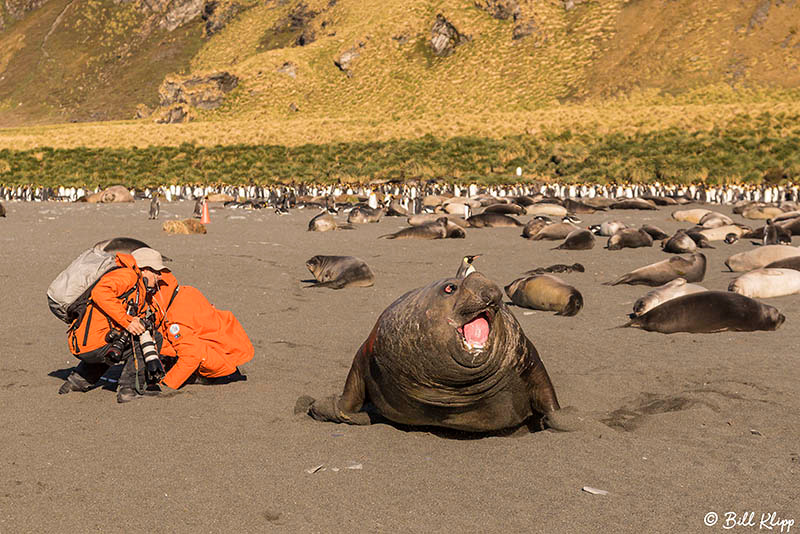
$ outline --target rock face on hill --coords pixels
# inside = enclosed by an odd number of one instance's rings
[[[159,90],[160,108],[156,113],[156,122],[165,123],[186,122],[193,118],[195,109],[209,110],[220,106],[228,93],[237,87],[239,80],[235,75],[225,71],[221,71],[208,74],[182,78],[175,76],[170,76],[165,79]]]
[[[516,21],[520,14],[520,7],[516,0],[475,0],[475,6],[488,12],[495,18],[501,20],[505,20],[512,19]]]
[[[431,34],[430,45],[434,55],[442,57],[450,55],[460,45],[470,40],[469,36],[462,33],[441,14],[438,14],[431,30]]]

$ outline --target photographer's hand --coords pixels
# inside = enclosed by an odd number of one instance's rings
[[[141,320],[137,317],[134,317],[130,324],[126,328],[127,331],[135,335],[139,335],[145,332],[145,327]]]

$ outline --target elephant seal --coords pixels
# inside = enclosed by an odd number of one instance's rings
[[[619,250],[625,248],[635,248],[652,246],[653,240],[651,236],[646,232],[640,229],[632,228],[625,228],[612,235],[608,240],[606,248],[609,250]]]
[[[653,202],[639,198],[634,198],[630,199],[627,199],[615,202],[610,205],[610,209],[633,210],[656,210],[657,206]]]
[[[673,236],[666,240],[662,241],[662,249],[664,252],[681,254],[694,252],[697,250],[697,246],[694,240],[683,230],[678,230]]]
[[[683,257],[677,256],[642,267],[623,275],[613,282],[608,282],[603,285],[617,285],[621,284],[659,286],[678,278],[683,278],[689,282],[701,282],[705,276],[707,261],[705,255],[701,253],[694,253],[687,259]]]
[[[507,203],[498,203],[487,206],[483,211],[483,213],[497,213],[509,215],[522,215],[526,212],[525,208],[517,204]]]
[[[583,297],[579,291],[555,276],[548,274],[537,274],[517,279],[505,287],[505,291],[513,303],[518,306],[543,311],[557,311],[556,315],[573,316],[577,314],[583,306]]]
[[[522,232],[522,236],[528,239],[530,239],[546,226],[549,224],[548,222],[537,218],[531,218],[525,225]]]
[[[619,231],[623,229],[628,228],[628,225],[620,221],[612,220],[614,221],[605,221],[599,225],[593,225],[588,228],[596,235],[609,237],[615,234]]]
[[[556,264],[546,267],[538,267],[525,272],[524,274],[560,273],[581,272],[585,272],[585,268],[581,263],[577,263],[570,265],[560,264]]]
[[[766,245],[744,252],[733,255],[726,259],[725,264],[731,271],[736,272],[748,271],[760,268],[778,260],[796,256],[800,256],[800,249],[791,246],[783,245]]]
[[[769,298],[790,295],[800,292],[800,271],[792,269],[770,268],[762,268],[745,273],[729,283],[728,291],[753,298]]]
[[[561,217],[565,216],[568,212],[566,208],[558,204],[544,203],[536,203],[525,208],[526,214],[534,216],[542,215],[546,216]]]
[[[447,217],[442,216],[434,221],[418,226],[413,226],[402,229],[394,233],[380,236],[378,238],[397,239],[443,239],[447,237],[448,233],[448,221]],[[452,225],[463,232],[465,231],[456,225]]]
[[[743,236],[750,229],[737,225],[727,225],[719,227],[700,230],[697,232],[709,241],[723,241],[731,233],[736,235],[737,239]]]
[[[562,223],[548,224],[544,226],[536,233],[528,238],[535,241],[538,240],[555,240],[564,239],[572,232],[581,228],[571,223]]]
[[[671,237],[665,232],[661,229],[655,226],[646,224],[641,226],[641,230],[642,230],[648,233],[654,241],[657,240],[662,240]]]
[[[442,217],[446,217],[450,224],[455,224],[465,229],[470,226],[464,218],[453,215],[437,214],[419,214],[410,216],[406,219],[409,226],[419,226],[433,222]]]
[[[524,225],[516,219],[508,215],[497,213],[480,213],[482,214],[474,215],[466,219],[469,226],[474,228],[495,227],[519,227]]]
[[[386,211],[383,209],[373,209],[367,206],[357,206],[352,209],[348,215],[347,223],[355,223],[362,224],[369,223],[378,223]]]
[[[501,288],[476,271],[463,279],[451,278],[437,281],[406,293],[394,302],[381,314],[371,332],[356,354],[341,395],[319,400],[304,396],[296,400],[295,413],[306,412],[316,420],[369,425],[378,416],[403,425],[441,427],[470,432],[493,432],[514,428],[542,417],[545,425],[558,420],[559,405],[554,388],[535,348],[502,300]],[[364,411],[365,406],[371,408],[372,415]]]
[[[686,230],[686,235],[693,240],[698,248],[714,248],[706,237],[698,227],[694,227]]]
[[[775,261],[765,266],[764,268],[773,268],[788,269],[792,269],[800,271],[800,255],[791,257]]]
[[[785,212],[780,208],[772,206],[750,206],[741,212],[742,217],[755,220],[760,219],[767,220],[779,216]]]
[[[652,309],[668,301],[683,295],[707,291],[704,287],[694,284],[690,284],[683,278],[677,278],[658,287],[636,300],[633,306],[633,313],[628,316],[632,318],[640,316]]]
[[[693,224],[699,224],[700,221],[706,214],[711,213],[711,210],[698,208],[696,209],[682,210],[678,210],[672,213],[672,218],[680,222],[689,222]]]
[[[593,248],[595,243],[595,239],[594,234],[588,230],[582,229],[575,230],[568,234],[564,242],[552,250],[589,250]]]
[[[91,194],[82,198],[89,203],[110,203],[131,202],[135,201],[134,197],[126,187],[122,185],[114,185],[116,186],[111,186],[104,190],[96,193]]]
[[[633,318],[625,327],[635,327],[666,334],[679,332],[700,333],[710,333],[726,331],[738,331],[775,330],[783,324],[785,317],[775,308],[739,294],[720,291],[707,291],[678,297],[652,309],[641,316]]]
[[[316,255],[306,261],[306,266],[317,281],[306,287],[325,287],[333,289],[341,289],[347,287],[369,287],[374,285],[374,274],[367,264],[361,259],[350,256],[334,256]]]
[[[569,213],[580,214],[590,214],[594,213],[599,210],[605,210],[605,208],[597,208],[588,204],[568,198],[567,198],[562,201],[563,206],[567,209]]]
[[[733,220],[726,215],[716,212],[711,211],[700,218],[697,224],[705,228],[710,229],[733,224]]]
[[[342,229],[355,229],[351,224],[338,224],[333,217],[333,215],[326,211],[322,211],[311,219],[308,224],[308,231],[324,232]]]

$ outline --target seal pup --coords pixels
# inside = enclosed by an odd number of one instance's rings
[[[633,312],[628,316],[631,318],[640,316],[652,309],[668,301],[683,295],[707,291],[707,289],[699,285],[689,283],[683,278],[677,278],[669,282],[652,290],[643,296],[636,300],[633,306]]]
[[[595,244],[595,239],[594,234],[588,230],[583,229],[579,229],[571,232],[562,244],[554,248],[553,250],[589,250],[593,248]]]
[[[527,238],[533,240],[555,240],[564,239],[572,232],[581,228],[571,223],[563,223],[546,224],[539,229],[539,231]]]
[[[619,250],[625,248],[651,247],[653,243],[652,237],[646,232],[640,229],[632,228],[625,228],[612,235],[608,240],[606,248],[609,250]]]
[[[476,271],[473,263],[475,259],[481,256],[481,253],[476,255],[468,255],[463,257],[460,265],[457,271],[456,276],[458,278],[465,278],[470,274]]]
[[[607,282],[602,285],[617,285],[621,284],[659,286],[680,277],[690,282],[699,282],[703,280],[706,271],[707,259],[703,253],[695,253],[687,258],[677,256],[642,267],[623,275],[613,282]]]
[[[526,212],[525,208],[517,204],[507,203],[498,203],[487,206],[483,211],[483,213],[497,213],[509,215],[522,215]]]
[[[531,218],[525,225],[522,232],[522,236],[528,239],[532,238],[535,235],[543,228],[549,224],[550,222],[535,218]]]
[[[707,291],[682,296],[668,301],[640,316],[634,318],[622,327],[634,327],[667,334],[679,332],[700,333],[710,333],[728,331],[755,331],[759,330],[774,331],[784,323],[785,317],[775,308],[745,296],[730,292],[714,291]]]
[[[558,204],[544,203],[535,203],[525,208],[526,214],[536,216],[540,215],[558,217],[564,217],[568,212],[566,208]]]
[[[800,256],[800,249],[791,246],[783,245],[765,245],[748,251],[735,254],[726,259],[724,263],[728,267],[730,271],[737,272],[749,271],[763,267],[775,261],[796,256]]]
[[[559,404],[552,384],[537,351],[503,301],[501,288],[476,271],[462,280],[453,278],[438,281],[406,293],[389,306],[380,316],[371,332],[356,354],[341,395],[318,400],[305,396],[298,398],[294,413],[306,413],[316,420],[367,425],[381,417],[401,425],[441,427],[470,432],[493,432],[515,428],[538,419],[549,426],[558,421]],[[371,414],[363,410],[371,406]]]
[[[700,221],[706,214],[711,213],[711,210],[698,208],[696,209],[682,210],[678,210],[672,213],[672,218],[680,222],[688,222],[694,224],[699,224]]]
[[[448,231],[448,218],[443,216],[434,221],[418,226],[413,226],[402,229],[394,233],[381,235],[379,238],[395,239],[443,239],[447,237]],[[452,225],[456,228],[459,228],[463,233],[463,230],[456,225]]]
[[[610,209],[631,210],[657,210],[658,208],[653,202],[639,198],[633,198],[614,202],[614,203],[610,205]]]
[[[150,202],[149,211],[149,220],[157,220],[160,212],[160,203],[159,196],[161,196],[157,193],[153,195],[153,196]]]
[[[671,237],[665,232],[661,229],[652,225],[646,224],[641,226],[641,230],[642,230],[648,233],[654,241],[657,240],[662,240]]]
[[[697,224],[705,228],[711,229],[723,226],[732,225],[734,221],[726,215],[712,211],[701,217]]]
[[[347,222],[350,223],[357,223],[361,224],[370,223],[378,223],[386,211],[383,209],[373,209],[366,206],[356,206],[349,212]]]
[[[317,282],[305,287],[325,287],[333,289],[341,289],[347,287],[369,287],[373,285],[375,278],[373,272],[363,260],[352,256],[334,256],[316,255],[306,261],[306,266]]]
[[[516,279],[505,287],[505,291],[513,303],[518,306],[543,311],[556,311],[556,315],[573,316],[577,314],[583,306],[583,297],[577,289],[551,274],[537,274]]]
[[[685,230],[678,230],[675,234],[668,239],[662,241],[662,249],[664,252],[680,254],[690,252],[694,252],[697,250],[697,246],[694,240],[688,236]]]
[[[333,216],[326,210],[322,211],[311,219],[308,224],[308,231],[312,231],[323,232],[342,229],[351,230],[355,227],[351,224],[337,224]]]
[[[599,225],[593,225],[588,228],[595,234],[595,235],[609,237],[615,234],[623,229],[628,228],[628,225],[620,221],[613,220],[611,221],[605,221]]]
[[[761,268],[746,273],[731,281],[727,290],[752,298],[769,298],[790,295],[800,292],[800,271],[792,269],[776,268]]]
[[[476,228],[493,227],[520,227],[524,225],[521,222],[508,215],[497,213],[481,213],[467,218],[466,220],[470,227]]]
[[[408,217],[409,213],[407,209],[403,206],[399,198],[393,197],[390,202],[386,210],[386,216],[399,216]]]
[[[569,198],[563,200],[562,205],[567,209],[569,213],[582,214],[590,214],[594,213],[599,210],[603,210],[607,209],[603,207],[595,207],[580,201]]]
[[[793,256],[785,259],[777,260],[765,266],[764,268],[772,268],[789,269],[800,270],[800,256]]]
[[[580,272],[585,272],[585,268],[581,263],[576,263],[571,265],[560,264],[556,264],[546,267],[538,267],[527,271],[523,274],[561,273]]]

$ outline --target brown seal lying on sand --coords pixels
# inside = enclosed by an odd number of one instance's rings
[[[448,278],[409,292],[398,299],[383,312],[366,340],[357,352],[346,380],[342,395],[319,400],[304,396],[298,399],[294,412],[306,412],[317,420],[369,425],[375,415],[403,425],[442,427],[471,432],[489,432],[518,427],[530,419],[544,416],[543,423],[558,429],[559,405],[555,391],[537,351],[503,301],[501,288],[476,271],[464,279]],[[371,405],[369,414],[363,410],[367,404]]]
[[[657,262],[637,269],[623,275],[613,282],[604,283],[604,285],[616,285],[623,284],[638,285],[659,286],[680,277],[689,282],[701,282],[705,276],[707,261],[705,256],[701,253],[694,253],[688,259],[678,256]]]
[[[316,255],[306,261],[306,266],[317,281],[306,287],[327,287],[333,289],[340,289],[351,286],[368,287],[373,285],[375,277],[368,265],[361,259],[350,256],[334,256]]]
[[[556,315],[573,316],[577,314],[583,306],[583,297],[577,289],[551,274],[538,274],[517,279],[505,287],[505,291],[514,304],[521,307],[545,311],[556,311]]]
[[[785,322],[785,317],[775,308],[739,294],[730,292],[714,291],[704,291],[683,296],[670,300],[631,320],[625,327],[637,327],[645,330],[666,333],[686,332],[693,333],[710,333],[726,331],[737,331],[776,330]]]

